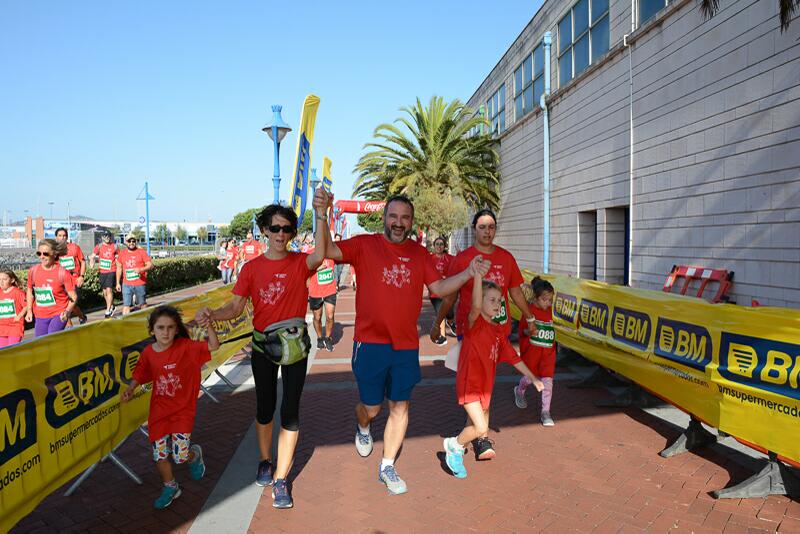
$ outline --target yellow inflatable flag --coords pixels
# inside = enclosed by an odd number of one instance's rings
[[[298,217],[298,227],[302,222],[309,189],[309,172],[311,165],[311,153],[316,115],[320,101],[319,97],[312,94],[306,97],[302,109],[295,164],[294,169],[291,199],[291,206]]]

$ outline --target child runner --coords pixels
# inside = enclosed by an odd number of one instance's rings
[[[111,233],[107,231],[102,234],[102,243],[95,246],[90,257],[90,268],[94,268],[96,258],[99,262],[98,270],[100,285],[106,305],[105,318],[112,317],[116,309],[113,303],[113,295],[116,282],[116,264],[118,251],[117,246],[113,241],[113,237]]]
[[[24,335],[25,322],[23,319],[27,312],[26,298],[25,293],[20,287],[20,281],[14,272],[9,269],[1,269],[0,274],[0,349],[20,342]]]
[[[189,475],[192,480],[200,480],[205,472],[201,446],[190,441],[195,418],[197,399],[201,382],[201,367],[212,358],[210,352],[219,348],[220,344],[212,322],[207,326],[208,342],[191,340],[178,310],[171,306],[159,306],[149,316],[147,328],[156,341],[143,350],[127,389],[121,395],[122,403],[129,401],[140,384],[153,383],[148,420],[148,432],[152,447],[154,461],[163,483],[162,493],[154,502],[155,509],[164,509],[175,499],[181,495],[181,490],[173,475],[172,467],[169,461],[170,451],[175,464],[189,463]]]
[[[490,280],[482,280],[481,274],[476,273],[473,280],[472,305],[467,319],[457,368],[456,391],[459,404],[463,406],[469,418],[468,423],[458,436],[445,438],[443,444],[446,455],[446,464],[456,478],[465,478],[467,474],[463,461],[466,445],[484,434],[488,429],[489,407],[496,374],[496,366],[499,361],[505,361],[513,366],[531,381],[539,391],[543,388],[542,383],[519,358],[508,340],[503,327],[492,320],[500,312],[503,295],[499,286]]]
[[[529,306],[530,311],[534,315],[536,328],[535,333],[530,336],[520,336],[520,347],[521,357],[525,364],[539,376],[544,386],[541,396],[541,408],[540,419],[543,426],[554,426],[554,422],[550,414],[556,358],[555,337],[552,321],[552,308],[554,293],[554,288],[549,282],[537,276],[532,281],[533,299]],[[514,387],[514,396],[516,406],[521,409],[526,408],[525,390],[531,383],[526,376],[522,376],[518,385]]]
[[[43,239],[38,244],[36,254],[40,259],[40,264],[32,267],[29,271],[27,282],[27,306],[26,321],[31,321],[35,316],[35,336],[38,337],[63,330],[77,300],[73,280],[67,271],[58,263],[58,259],[66,253],[67,248],[65,243],[60,243],[50,239]]]

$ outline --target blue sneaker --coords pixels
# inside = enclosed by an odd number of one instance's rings
[[[204,463],[202,450],[199,444],[193,444],[189,450],[194,454],[194,458],[189,462],[189,473],[191,479],[197,481],[203,478],[206,468]]]
[[[407,485],[398,475],[393,465],[385,466],[382,471],[379,471],[379,481],[386,485],[388,492],[393,495],[399,495],[407,492]]]
[[[446,455],[446,464],[456,478],[466,478],[467,472],[463,463],[464,449],[458,443],[455,437],[444,438],[443,444]]]
[[[273,474],[274,470],[272,463],[268,460],[263,460],[259,463],[257,473],[256,484],[260,486],[271,486],[274,482],[273,478]]]
[[[177,483],[174,487],[169,485],[164,485],[161,493],[159,497],[155,500],[154,505],[155,509],[161,510],[167,507],[177,498],[181,495],[181,490]]]
[[[274,481],[272,493],[273,501],[273,508],[285,509],[293,507],[293,500],[289,491],[288,485],[286,479],[278,479]]]

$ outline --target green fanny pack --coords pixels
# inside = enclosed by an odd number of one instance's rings
[[[264,355],[273,363],[277,365],[290,365],[307,357],[309,353],[311,342],[304,319],[295,318],[272,324],[263,331],[253,330],[252,341],[253,350]]]

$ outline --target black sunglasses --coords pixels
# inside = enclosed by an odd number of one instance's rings
[[[40,256],[49,257],[51,256],[51,254],[50,252],[46,252],[36,251],[36,256],[42,257]]]
[[[290,234],[294,232],[294,228],[290,225],[269,225],[268,230],[272,233],[277,233],[282,230],[286,234]]]
[[[127,242],[130,243],[134,243],[138,240],[134,239],[128,239]]]

